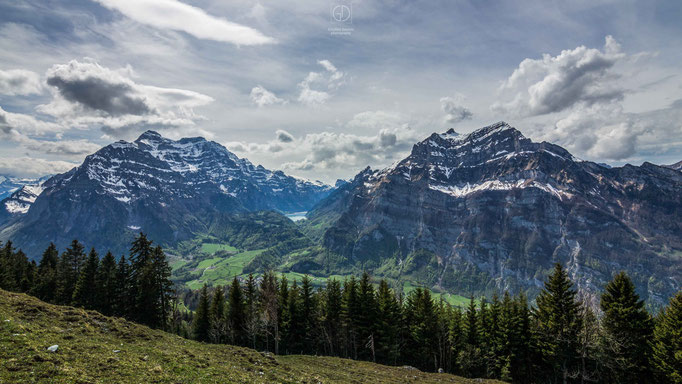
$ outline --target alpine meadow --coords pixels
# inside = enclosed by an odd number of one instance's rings
[[[682,66],[682,3],[674,0],[512,1],[305,0],[290,2],[191,0],[0,1],[0,383],[357,383],[682,384]]]

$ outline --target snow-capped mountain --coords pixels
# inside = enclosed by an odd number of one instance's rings
[[[132,142],[120,141],[106,146],[86,158],[82,164],[66,173],[52,177],[43,184],[43,190],[31,205],[16,206],[15,211],[24,214],[0,224],[0,239],[11,239],[29,253],[44,248],[51,240],[60,245],[76,237],[91,246],[119,251],[134,232],[145,231],[159,244],[172,245],[202,233],[211,233],[213,222],[219,214],[267,210],[286,212],[307,210],[329,193],[332,187],[319,182],[310,182],[286,175],[280,171],[270,171],[238,157],[219,144],[202,138],[186,138],[175,141],[165,138],[153,131],[148,131]]]
[[[546,142],[535,143],[506,123],[500,122],[465,135],[450,130],[441,134],[436,133],[414,146],[410,155],[392,167],[374,171],[368,168],[317,205],[309,215],[308,226],[331,223],[321,237],[322,244],[365,269],[373,269],[380,274],[418,277],[432,284],[464,294],[479,294],[502,288],[537,293],[547,271],[558,261],[566,265],[582,293],[597,292],[612,274],[622,269],[630,273],[644,297],[658,303],[682,288],[682,173],[651,164],[610,168],[576,158],[563,148]]]
[[[0,175],[0,201],[8,197],[25,185],[33,185],[38,184],[51,176],[44,176],[40,178],[22,178],[3,175]]]

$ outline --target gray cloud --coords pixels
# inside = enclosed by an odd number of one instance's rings
[[[9,96],[22,95],[38,94],[42,92],[42,86],[40,80],[40,76],[36,73],[31,71],[18,69],[4,71],[0,69],[0,94],[9,95]]]
[[[287,101],[278,97],[272,92],[269,91],[265,88],[259,85],[251,89],[250,97],[253,103],[260,107],[276,104],[286,104]]]
[[[182,89],[164,88],[136,83],[131,78],[132,68],[128,67],[117,70],[112,70],[92,61],[82,61],[73,60],[68,63],[55,65],[48,70],[46,75],[48,84],[53,87],[54,98],[50,103],[38,106],[38,111],[55,117],[67,124],[78,128],[100,127],[109,135],[118,136],[118,134],[155,128],[192,126],[203,117],[194,113],[194,108],[213,102],[213,98],[200,93]]]
[[[441,107],[442,111],[446,114],[445,119],[446,123],[455,124],[465,120],[469,120],[472,118],[473,114],[469,109],[462,104],[462,97],[444,97],[440,99]]]
[[[626,57],[620,50],[620,46],[611,36],[607,36],[603,51],[583,46],[570,50],[565,50],[555,57],[545,53],[542,59],[524,59],[519,66],[505,82],[500,89],[501,93],[510,96],[512,100],[495,102],[492,106],[493,111],[504,113],[512,113],[524,116],[541,115],[566,110],[578,104],[590,106],[596,103],[623,100],[625,91],[618,82],[619,75],[612,70],[615,64]]]
[[[73,78],[60,77],[59,72],[53,72],[47,79],[47,84],[57,88],[59,92],[66,100],[80,104],[93,110],[103,111],[112,116],[129,115],[142,115],[151,113],[152,111],[143,98],[136,95],[131,85],[123,83],[113,83],[97,77]]]
[[[289,133],[283,130],[277,130],[276,132],[277,138],[280,142],[287,143],[293,142],[294,140],[294,136]]]

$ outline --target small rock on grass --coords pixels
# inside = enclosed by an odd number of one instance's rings
[[[57,351],[59,347],[59,345],[53,345],[49,347],[48,346],[47,351],[52,352],[53,352],[53,353]]]

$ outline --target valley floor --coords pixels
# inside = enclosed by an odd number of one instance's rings
[[[391,367],[370,363],[330,357],[302,356],[275,356],[240,347],[199,343],[117,318],[105,317],[97,312],[48,304],[30,296],[0,290],[0,383],[24,383],[39,382],[64,383],[332,383],[497,383],[491,380],[472,380],[446,374],[424,373],[409,367]],[[59,346],[56,352],[48,352],[47,348],[53,345]]]

